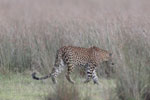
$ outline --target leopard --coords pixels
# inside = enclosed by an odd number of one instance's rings
[[[65,74],[66,78],[70,83],[74,84],[76,82],[71,78],[71,74],[76,67],[83,67],[86,74],[86,78],[84,82],[85,83],[87,83],[93,80],[94,84],[99,84],[98,79],[98,77],[96,71],[97,68],[101,63],[106,62],[111,66],[115,64],[113,63],[112,58],[112,53],[108,51],[95,46],[92,46],[88,48],[73,46],[64,46],[57,50],[56,55],[54,66],[52,69],[51,73],[45,76],[41,77],[37,77],[35,72],[32,73],[32,78],[36,80],[41,80],[46,79],[51,77],[53,83],[56,84],[57,82],[56,77],[66,68],[67,70]]]

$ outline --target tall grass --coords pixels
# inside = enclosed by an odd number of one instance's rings
[[[150,98],[148,97],[149,95],[149,87],[150,83],[149,79],[150,75],[150,69],[149,64],[147,61],[149,58],[150,54],[149,49],[150,49],[148,44],[146,47],[146,43],[143,38],[144,37],[140,37],[135,35],[133,36],[131,36],[126,40],[125,45],[126,46],[122,47],[122,51],[121,60],[124,61],[122,65],[121,62],[119,65],[120,67],[116,69],[117,74],[116,72],[117,77],[116,78],[118,79],[117,84],[117,89],[119,97],[122,100],[149,100]]]
[[[56,0],[43,0],[45,1],[37,0],[11,0],[0,0],[0,72],[3,73],[11,71],[16,72],[23,72],[27,70],[36,70],[42,73],[48,73],[51,69],[54,63],[55,56],[56,50],[62,46],[67,45],[71,45],[85,47],[89,47],[95,45],[99,47],[107,50],[113,52],[113,56],[115,63],[115,77],[117,81],[116,86],[117,95],[120,100],[149,100],[150,82],[150,42],[150,22],[149,18],[150,14],[149,1],[143,0],[139,1],[135,0],[91,0],[62,0],[64,1]],[[98,71],[100,74],[101,67],[99,67]]]

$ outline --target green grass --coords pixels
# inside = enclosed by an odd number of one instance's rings
[[[51,80],[50,79],[42,81],[37,81],[32,79],[30,75],[16,74],[11,74],[7,75],[0,75],[0,100],[45,100],[46,97],[50,94],[54,94],[57,85],[52,84]],[[77,80],[76,84],[75,84],[78,89],[80,95],[82,100],[86,97],[89,96],[90,96],[92,100],[105,100],[109,99],[110,92],[114,89],[115,85],[113,80],[100,79],[100,85],[95,85],[91,82],[88,84],[83,84],[83,79],[77,79],[76,82]],[[68,83],[66,79],[64,78],[67,84],[65,85],[73,85],[69,83]]]
[[[42,100],[40,99],[45,97],[44,96],[48,94],[47,91],[49,90],[53,90],[49,85],[43,82],[37,82],[31,79],[31,77],[26,75],[24,76],[25,75],[16,74],[18,75],[4,76],[2,75],[0,79],[0,85],[1,83],[0,88],[1,92],[0,93],[0,100]],[[48,88],[50,89],[47,89]]]

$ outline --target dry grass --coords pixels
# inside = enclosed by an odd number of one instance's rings
[[[150,19],[149,21],[150,12],[149,1],[145,0],[138,1],[138,0],[82,0],[35,0],[0,0],[0,72],[6,74],[10,72],[8,71],[23,72],[37,70],[43,73],[48,73],[51,69],[53,65],[56,51],[58,48],[64,45],[72,45],[85,47],[89,47],[94,45],[112,52],[116,63],[116,73],[115,77],[117,81],[117,91],[119,99],[124,100],[139,100],[143,99],[148,100],[149,95],[150,79],[150,41]]]
[[[47,96],[46,100],[81,100],[81,98],[78,90],[77,87],[76,87],[73,85],[68,84],[64,81],[60,83],[58,83],[60,84],[56,86],[56,90],[54,94],[52,94],[50,93],[48,97]]]

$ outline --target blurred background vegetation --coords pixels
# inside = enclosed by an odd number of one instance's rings
[[[94,45],[106,50],[113,52],[113,57],[115,61],[115,73],[113,73],[113,78],[115,86],[113,90],[109,90],[109,93],[105,94],[111,96],[106,99],[107,95],[103,100],[150,100],[150,6],[150,2],[147,0],[102,0],[34,0],[0,0],[0,73],[3,77],[1,78],[2,82],[5,79],[5,75],[20,73],[25,73],[30,74],[34,71],[37,71],[43,75],[44,75],[50,72],[52,68],[54,63],[56,50],[65,45],[70,45],[84,47],[89,47]],[[73,95],[80,95],[79,90],[74,87],[66,87],[67,91],[72,91]],[[66,99],[58,95],[52,99],[50,99],[54,96],[45,98],[48,100],[78,100],[76,99]],[[106,70],[105,65],[98,68],[98,73],[99,77],[105,76],[103,70]],[[61,84],[58,89],[53,89],[57,91],[55,95],[61,91],[65,92],[62,87],[65,87]],[[87,94],[87,99],[84,100],[92,100]],[[66,91],[66,94],[61,95],[72,95]],[[114,95],[110,95],[113,91]],[[65,99],[55,98],[60,97]],[[89,93],[93,96],[95,94]]]

